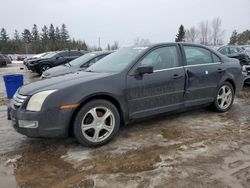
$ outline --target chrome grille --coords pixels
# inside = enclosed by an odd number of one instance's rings
[[[27,98],[29,96],[20,95],[17,91],[13,97],[13,103],[15,107],[20,107],[24,102]]]

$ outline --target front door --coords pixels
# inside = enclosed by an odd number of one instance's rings
[[[141,65],[152,65],[154,69],[154,72],[150,74],[139,75],[133,74],[133,69],[127,77],[127,98],[129,106],[129,113],[131,118],[138,118],[160,113],[184,107],[183,106],[183,101],[185,78],[185,74],[184,69],[181,62],[180,56],[179,49],[178,45],[171,45],[154,49],[147,53],[137,64],[135,68]]]
[[[184,101],[185,99],[185,106],[189,106],[198,105],[206,103],[213,101],[217,91],[218,84],[225,72],[222,65],[220,58],[215,54],[206,48],[194,46],[184,45],[183,47],[186,63],[185,68],[187,80],[186,81],[185,96]]]

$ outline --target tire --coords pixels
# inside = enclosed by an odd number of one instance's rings
[[[51,68],[51,65],[47,64],[43,64],[45,65],[41,65],[39,71],[40,76],[44,71],[45,71]]]
[[[77,114],[75,118],[74,125],[74,135],[78,142],[84,146],[95,147],[101,146],[106,144],[111,141],[113,137],[117,134],[120,124],[120,117],[119,113],[117,109],[113,104],[108,101],[104,100],[93,100],[83,106]]]
[[[233,103],[235,95],[233,86],[228,82],[224,82],[218,87],[218,91],[217,89],[215,100],[213,104],[214,109],[219,112],[224,112],[228,111],[231,107]]]

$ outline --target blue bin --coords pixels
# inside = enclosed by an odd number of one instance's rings
[[[14,95],[18,88],[22,86],[23,84],[23,75],[21,74],[14,74],[12,75],[4,75],[3,77],[5,85],[7,95],[8,99],[12,99]]]

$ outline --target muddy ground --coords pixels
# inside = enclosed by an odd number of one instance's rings
[[[250,87],[245,87],[237,96],[231,110],[226,113],[216,113],[207,108],[193,110],[160,117],[122,127],[117,137],[109,144],[97,149],[92,149],[80,146],[73,138],[63,139],[30,139],[15,132],[11,126],[11,122],[6,119],[6,102],[3,84],[1,79],[0,90],[1,97],[0,116],[0,187],[98,187],[112,187],[116,188],[131,187],[139,188],[156,187],[187,187],[191,188],[202,187],[240,187],[250,188]],[[20,72],[24,74],[26,83],[39,78],[35,75],[26,70],[20,70],[18,65],[7,68],[0,68],[0,76],[7,72],[9,73]]]

